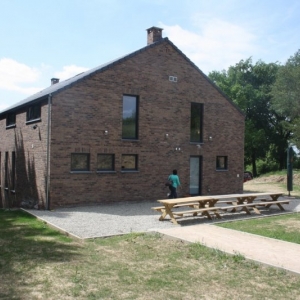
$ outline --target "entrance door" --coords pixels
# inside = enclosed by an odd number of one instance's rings
[[[202,163],[202,157],[200,156],[191,156],[190,159],[190,186],[189,191],[190,189],[190,195],[201,195],[201,183]]]

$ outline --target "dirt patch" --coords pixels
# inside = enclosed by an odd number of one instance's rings
[[[248,181],[244,183],[244,191],[259,192],[274,192],[283,193],[287,195],[288,194],[287,187],[287,175],[269,175],[271,176],[266,176],[255,178],[252,180]],[[299,186],[300,184],[300,174],[294,174],[293,177],[293,185],[295,186]]]
[[[286,184],[287,182],[287,175],[271,175],[269,176],[265,176],[252,179],[254,180],[249,181],[247,182],[258,183],[279,183]],[[296,185],[300,185],[300,174],[293,174],[293,184]]]
[[[300,221],[298,220],[294,220],[290,219],[292,220],[276,221],[274,222],[279,225],[284,226],[285,230],[288,232],[292,232],[299,231],[300,227]]]
[[[287,195],[288,193],[286,189],[287,188],[277,186],[276,184],[268,183],[262,183],[246,182],[248,183],[244,183],[244,192],[270,192],[279,193],[283,193]]]

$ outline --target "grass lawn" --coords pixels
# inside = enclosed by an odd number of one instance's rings
[[[198,244],[185,244],[181,242],[164,238],[160,235],[142,234],[132,234],[116,237],[80,241],[69,238],[50,228],[45,224],[22,211],[0,211],[0,299],[136,299],[271,299],[300,299],[300,277],[277,269],[264,266],[246,260],[240,255],[227,255],[217,250],[210,249]]]
[[[226,228],[234,229],[250,233],[268,237],[277,239],[289,242],[300,244],[300,213],[294,213],[278,216],[268,217],[264,218],[252,219],[238,221],[218,224],[218,226]]]

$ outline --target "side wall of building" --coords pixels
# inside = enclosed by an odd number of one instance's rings
[[[202,195],[216,194],[240,193],[243,189],[244,125],[244,117],[199,71],[168,43],[165,42],[138,53],[106,70],[84,79],[61,92],[53,95],[52,113],[50,170],[51,174],[50,203],[51,207],[86,203],[121,201],[153,200],[165,198],[168,191],[164,184],[167,177],[173,169],[177,169],[182,185],[179,196],[189,195],[190,173],[190,157],[194,156],[202,159],[201,190]],[[124,94],[139,96],[139,140],[122,140],[122,98]],[[203,144],[190,143],[190,124],[191,102],[202,103],[204,107],[203,122]],[[75,173],[71,171],[71,153],[90,153],[90,172]],[[108,153],[115,155],[115,173],[97,172],[97,154]],[[138,154],[138,172],[123,172],[121,162],[122,154]],[[224,171],[216,170],[216,156],[228,156],[228,169]],[[169,76],[177,76],[177,82],[169,81]]]
[[[46,165],[47,129],[48,109],[47,111],[47,100],[41,102],[41,117],[39,121],[26,123],[26,119],[27,107],[21,109],[16,112],[16,125],[6,129],[6,115],[0,119],[0,133],[1,141],[0,145],[1,161],[0,175],[1,181],[1,202],[3,207],[19,206],[22,201],[26,202],[30,205],[39,203],[42,208],[45,203],[45,187]],[[36,128],[32,126],[37,125]]]

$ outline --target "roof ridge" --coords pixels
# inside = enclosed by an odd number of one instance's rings
[[[232,104],[243,116],[244,114],[241,110],[221,89],[197,66],[173,43],[166,37],[155,42],[128,54],[116,59],[93,68],[84,72],[78,74],[65,80],[52,85],[32,95],[0,112],[0,115],[16,109],[24,106],[35,101],[46,97],[51,94],[57,93],[71,86],[75,83],[95,74],[99,72],[102,72],[132,57],[153,47],[155,47],[165,42],[171,45],[179,54],[183,56],[185,60],[193,66],[204,78],[226,98],[230,104]]]

